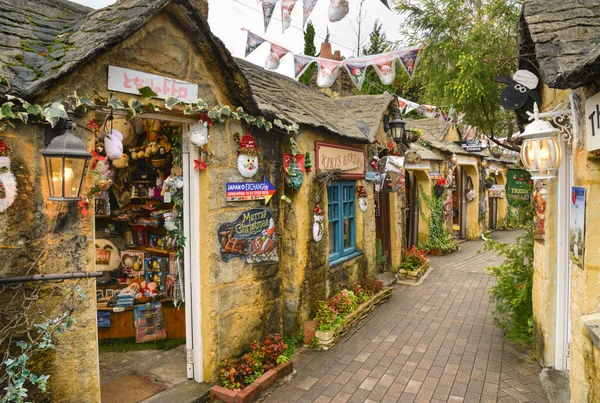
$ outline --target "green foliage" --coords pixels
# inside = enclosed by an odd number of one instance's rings
[[[329,43],[330,41],[330,32],[328,26],[326,28],[326,34],[324,40],[325,43]]]
[[[494,319],[504,331],[507,338],[515,342],[523,348],[532,348],[533,312],[532,294],[534,247],[533,231],[531,225],[523,234],[519,236],[514,244],[506,244],[491,240],[485,242],[484,250],[493,251],[506,258],[501,266],[491,266],[485,269],[497,278],[497,283],[491,287],[490,296],[495,305]]]
[[[499,228],[502,230],[507,230],[519,228],[526,228],[531,225],[532,215],[532,209],[527,207],[517,208],[519,207],[513,207],[509,205],[508,207],[507,214],[503,222]]]
[[[342,318],[338,316],[333,308],[323,301],[319,301],[315,319],[317,326],[318,330],[323,331],[328,331],[336,328],[342,320]]]
[[[404,257],[404,261],[402,263],[398,268],[408,271],[412,271],[416,270],[425,265],[429,263],[429,261],[425,255],[425,250],[420,250],[413,246],[412,248],[407,250]]]
[[[376,251],[375,262],[379,272],[383,272],[386,271],[388,263],[387,261],[387,257],[385,255],[383,251],[382,240],[378,238],[376,240]]]
[[[444,210],[442,198],[436,196],[433,192],[434,183],[432,183],[432,193],[431,197],[426,194],[421,183],[419,186],[420,190],[419,195],[419,206],[422,199],[430,210],[429,215],[425,215],[422,208],[418,207],[422,218],[427,223],[428,229],[428,240],[424,243],[419,245],[419,249],[422,249],[427,252],[440,249],[443,252],[450,252],[459,249],[459,245],[454,242],[452,235],[445,231]]]
[[[309,21],[304,32],[304,55],[311,56],[317,56],[317,51],[316,47],[314,43],[315,37],[315,30],[313,25],[311,21]],[[307,70],[300,76],[299,81],[308,86],[310,85],[311,72],[317,67],[312,63]]]
[[[362,55],[374,55],[382,53],[386,51],[389,46],[389,42],[387,41],[385,32],[382,31],[382,23],[379,22],[379,20],[376,20],[372,31],[369,36],[369,47],[363,47]]]
[[[514,127],[514,115],[503,110],[500,103],[500,94],[504,86],[495,82],[495,77],[502,75],[512,76],[517,67],[517,29],[522,2],[511,0],[476,0],[472,1],[458,0],[423,0],[416,2],[409,0],[398,0],[396,10],[405,16],[405,24],[401,32],[406,39],[404,44],[427,43],[426,47],[421,54],[416,76],[423,86],[425,101],[430,104],[451,107],[465,113],[464,122],[478,128],[479,132],[494,136],[506,137],[511,135]]]

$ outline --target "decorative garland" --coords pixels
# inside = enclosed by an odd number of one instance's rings
[[[76,92],[60,101],[48,103],[42,106],[29,103],[23,99],[9,95],[5,96],[7,100],[0,108],[0,131],[5,130],[9,127],[16,128],[12,120],[19,120],[26,124],[31,123],[38,123],[49,124],[54,128],[60,119],[69,119],[65,107],[66,103],[72,105],[76,116],[85,116],[90,109],[98,109],[109,108],[115,111],[125,111],[127,122],[137,115],[149,112],[153,113],[165,111],[158,106],[148,101],[148,99],[158,96],[149,86],[138,89],[142,99],[132,98],[126,104],[111,94],[110,98],[104,98],[94,91],[94,97],[79,97]],[[245,112],[241,106],[233,111],[232,106],[215,106],[209,110],[206,102],[200,99],[193,103],[187,103],[177,98],[169,97],[165,99],[165,108],[170,111],[175,110],[181,111],[185,115],[200,115],[202,120],[207,116],[214,121],[224,122],[227,117],[240,121],[244,121],[249,125],[253,125],[268,132],[276,126],[289,134],[298,133],[299,127],[296,123],[286,125],[279,119],[275,119],[271,122],[262,116],[255,117]]]

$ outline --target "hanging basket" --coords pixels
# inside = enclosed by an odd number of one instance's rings
[[[443,195],[445,191],[445,187],[441,186],[434,185],[434,195],[438,198],[439,198]]]

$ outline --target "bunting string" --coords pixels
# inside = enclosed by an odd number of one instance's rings
[[[313,63],[317,64],[318,72],[317,85],[322,88],[328,88],[335,82],[340,70],[345,69],[350,76],[353,83],[360,90],[363,84],[366,70],[369,66],[373,66],[382,84],[389,85],[394,81],[396,74],[396,61],[400,64],[409,76],[413,77],[417,64],[420,50],[423,46],[414,46],[380,54],[348,59],[341,61],[303,55],[294,54],[294,76],[296,81]],[[246,57],[264,43],[270,43],[270,52],[264,67],[271,70],[279,68],[281,58],[287,54],[292,52],[280,45],[274,43],[244,28],[247,32]]]

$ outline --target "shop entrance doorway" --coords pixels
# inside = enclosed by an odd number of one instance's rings
[[[467,229],[467,201],[466,197],[468,182],[468,178],[466,173],[466,169],[462,166],[457,166],[454,171],[453,188],[453,193],[452,197],[453,203],[453,228],[455,232],[455,236],[460,239],[466,239]]]
[[[387,263],[384,268],[379,264],[377,269],[381,272],[386,271],[391,265],[391,245],[390,222],[390,194],[385,192],[375,192],[375,208],[376,224],[377,252],[384,255]]]
[[[490,230],[494,230],[497,228],[498,216],[498,205],[499,199],[496,197],[488,197],[490,209],[489,207],[489,221],[488,225]],[[493,176],[491,176],[494,180],[494,184],[498,184],[497,178]]]
[[[406,241],[405,246],[407,248],[418,245],[419,219],[419,209],[418,200],[419,194],[418,185],[418,181],[414,172],[406,171],[405,181],[406,218],[406,232],[405,237]]]
[[[149,397],[189,379],[203,382],[199,293],[199,250],[188,246],[199,242],[198,228],[192,228],[189,222],[198,222],[199,206],[199,181],[192,165],[198,151],[195,147],[188,148],[188,119],[169,117],[135,118],[130,123],[119,117],[97,114],[100,135],[95,148],[100,156],[109,148],[114,133],[118,130],[123,136],[123,156],[119,160],[96,162],[96,168],[104,164],[109,170],[95,174],[105,175],[113,184],[97,196],[94,208],[96,231],[96,269],[106,273],[97,283],[98,334],[102,401],[116,401],[125,394],[132,394],[130,401]]]

